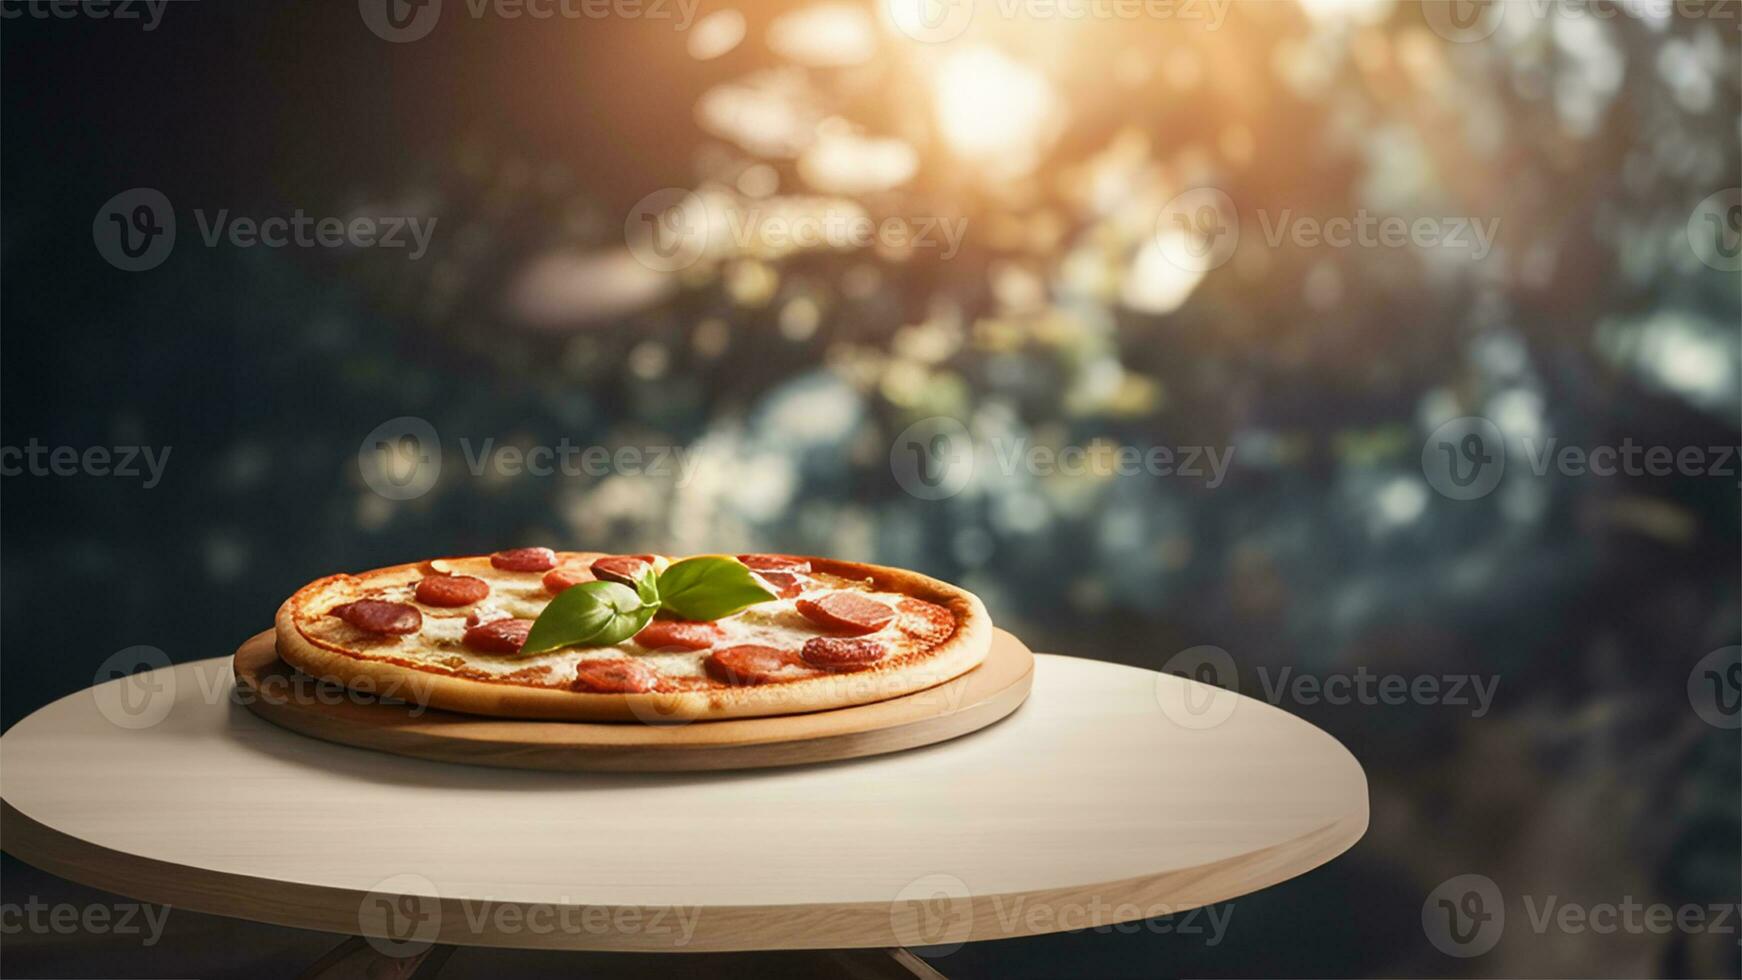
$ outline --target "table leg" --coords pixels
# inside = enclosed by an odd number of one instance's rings
[[[351,937],[331,950],[301,974],[300,980],[416,980],[433,980],[453,951],[452,946],[432,946],[419,953],[401,958],[387,956],[360,937]]]
[[[885,949],[860,949],[835,951],[830,955],[845,976],[858,980],[948,980],[945,976],[923,959],[909,950],[897,947]]]
[[[420,953],[401,958],[387,956],[360,937],[352,937],[331,950],[302,974],[300,980],[434,980],[457,947],[433,946]],[[849,980],[947,980],[946,976],[911,951],[903,948],[818,951],[808,954],[721,954],[726,956],[755,958],[767,955],[805,955],[818,957],[803,969],[816,975],[834,974]],[[640,957],[645,966],[630,967],[628,975],[649,977],[664,974],[667,959],[654,953]],[[587,962],[588,952],[562,954],[565,960],[579,966]],[[727,976],[729,972],[713,966],[721,972],[701,971],[707,976]],[[625,969],[620,963],[614,969]],[[735,969],[729,975],[740,975]]]
[[[900,966],[905,969],[917,980],[947,980],[947,977],[916,954],[904,948],[894,948],[887,951],[888,955]]]

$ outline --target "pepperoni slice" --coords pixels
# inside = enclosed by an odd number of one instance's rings
[[[803,593],[805,580],[799,575],[794,573],[773,571],[765,571],[756,573],[766,584],[773,588],[780,598],[793,598]]]
[[[635,642],[648,649],[675,648],[690,650],[708,649],[725,638],[723,630],[714,622],[667,620],[653,619],[634,638]]]
[[[576,677],[572,687],[575,691],[602,693],[641,693],[653,690],[658,685],[658,675],[644,664],[630,659],[612,658],[604,659],[584,660],[577,664]]]
[[[415,593],[417,601],[428,605],[442,607],[454,607],[474,604],[490,595],[490,586],[483,580],[475,577],[448,575],[429,575],[419,581]]]
[[[757,572],[790,572],[807,573],[811,571],[810,561],[792,556],[773,554],[748,554],[737,556],[739,561]]]
[[[336,616],[357,629],[372,633],[386,635],[403,635],[417,632],[422,626],[422,616],[419,610],[409,604],[379,600],[365,599],[339,605],[329,611],[329,615]]]
[[[852,634],[863,634],[879,631],[895,617],[894,611],[888,604],[851,592],[829,592],[812,599],[799,599],[795,604],[798,612],[806,618],[824,627]]]
[[[930,645],[941,643],[956,631],[955,617],[950,610],[940,605],[908,596],[897,603],[897,627],[904,633]]]
[[[494,620],[471,626],[465,631],[463,638],[464,645],[479,652],[502,654],[517,654],[524,644],[533,625],[533,620],[508,618]]]
[[[495,552],[490,557],[492,566],[501,570],[521,572],[541,572],[553,568],[557,563],[555,552],[545,547],[528,547]]]
[[[888,651],[881,642],[863,637],[813,637],[804,644],[801,654],[803,661],[811,666],[832,672],[851,672],[865,669],[886,656]]]
[[[802,663],[792,652],[761,645],[738,645],[714,651],[704,660],[704,670],[713,680],[732,685],[749,685],[774,682],[791,676],[791,668]]]
[[[543,587],[554,595],[576,585],[595,580],[595,576],[588,569],[572,565],[562,565],[547,572],[543,579]]]
[[[592,563],[591,570],[593,575],[601,580],[615,582],[634,588],[636,584],[636,578],[651,566],[653,558],[649,554],[640,556],[610,556],[598,559]]]

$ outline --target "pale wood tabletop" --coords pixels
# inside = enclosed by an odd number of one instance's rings
[[[45,706],[0,736],[5,850],[54,874],[144,900],[296,927],[465,945],[641,951],[690,951],[938,945],[1092,927],[1225,901],[1306,872],[1354,845],[1368,825],[1367,781],[1352,754],[1322,731],[1270,705],[1151,671],[1090,660],[1040,654],[1029,701],[1006,720],[956,740],[887,756],[777,770],[707,773],[617,774],[503,770],[417,760],[328,744],[272,726],[233,701],[230,659],[221,657],[112,681]]]

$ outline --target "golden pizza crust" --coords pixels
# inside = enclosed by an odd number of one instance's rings
[[[765,684],[639,694],[601,694],[498,680],[478,680],[384,659],[391,651],[359,651],[308,637],[309,608],[329,609],[335,599],[355,594],[366,581],[416,576],[425,563],[395,566],[357,575],[333,575],[305,586],[282,605],[275,620],[279,656],[306,674],[366,691],[410,691],[419,703],[436,708],[489,716],[585,721],[639,721],[654,723],[794,714],[883,701],[938,685],[975,668],[990,651],[991,622],[979,598],[964,590],[910,570],[810,557],[813,572],[870,582],[876,590],[913,596],[947,608],[956,621],[955,633],[924,652],[893,657],[866,670]],[[566,561],[597,557],[595,553],[558,553]],[[457,565],[470,564],[470,559],[444,559]]]

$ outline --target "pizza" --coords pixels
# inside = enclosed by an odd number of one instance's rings
[[[666,556],[565,552],[534,546],[479,556],[443,558],[321,578],[301,588],[282,605],[275,620],[280,658],[306,674],[371,694],[388,694],[431,707],[490,716],[588,721],[670,721],[762,716],[823,710],[884,700],[935,686],[975,668],[989,652],[992,626],[980,600],[965,590],[911,571],[821,558],[765,554],[672,559]],[[712,618],[679,618],[680,612],[710,609],[695,587],[694,568],[731,581],[733,612]],[[566,622],[575,637],[608,620],[611,627],[577,642],[552,644],[564,634],[545,624]]]

